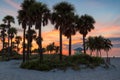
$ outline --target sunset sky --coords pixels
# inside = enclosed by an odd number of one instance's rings
[[[88,36],[97,36],[101,35],[108,38],[114,37],[115,38],[120,38],[120,9],[119,4],[120,6],[120,0],[36,0],[47,4],[50,9],[52,9],[52,6],[57,3],[63,1],[67,1],[74,5],[75,9],[75,12],[80,16],[86,14],[88,14],[94,17],[95,21],[96,21],[95,28],[94,30],[90,32]],[[22,30],[20,25],[19,27],[16,17],[18,14],[17,15],[17,11],[21,8],[20,5],[23,1],[24,0],[0,0],[0,25],[2,22],[3,17],[7,15],[11,15],[15,17],[16,23],[12,25],[15,27],[19,30],[20,35],[22,35],[21,32]],[[57,43],[58,41],[59,43],[59,32],[55,30],[54,31],[54,26],[49,23],[46,27],[42,28],[43,33],[42,34],[44,38],[43,37],[44,42],[42,43],[48,45],[46,44],[53,42],[53,41]],[[74,37],[73,35],[73,44],[80,43],[81,43],[81,41],[80,39],[82,38],[80,34],[77,33]],[[67,45],[68,43],[67,37],[66,39],[64,36],[64,45]]]

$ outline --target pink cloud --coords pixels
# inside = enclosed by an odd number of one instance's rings
[[[120,26],[119,25],[111,24],[106,24],[96,23],[95,25],[95,29],[90,32],[87,36],[97,36],[101,35],[105,37],[120,37],[120,33],[119,29],[120,31]]]
[[[0,12],[3,12],[1,13],[0,14],[5,15],[9,15],[16,16],[17,14],[17,12],[4,8],[0,8]]]
[[[9,4],[15,8],[17,9],[21,9],[20,4],[17,3],[12,0],[5,0],[5,2]]]

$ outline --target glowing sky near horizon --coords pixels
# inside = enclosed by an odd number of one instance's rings
[[[49,8],[52,9],[53,5],[62,1],[67,1],[74,5],[75,9],[75,13],[76,13],[80,16],[85,14],[89,14],[89,15],[93,16],[96,22],[95,25],[95,29],[91,31],[88,35],[89,36],[97,36],[101,35],[105,37],[115,37],[120,38],[120,9],[119,4],[120,6],[120,0],[38,0],[36,1],[40,1],[48,5]],[[22,31],[21,26],[19,26],[17,21],[16,16],[18,15],[17,12],[21,7],[20,6],[23,1],[24,0],[0,0],[0,25],[2,22],[3,17],[7,15],[11,15],[15,17],[16,23],[11,25],[14,26],[20,31]],[[54,26],[49,23],[47,26],[42,28],[43,33],[42,34],[44,38],[43,37],[44,42],[43,43],[44,45],[48,45],[48,43],[55,42],[56,42],[57,45],[59,41],[59,32],[55,30],[54,31]],[[80,43],[81,43],[81,40],[79,40],[83,37],[81,35],[77,33],[74,37],[73,35],[73,44]],[[67,38],[64,37],[63,40],[64,41],[63,44],[66,45],[68,44],[68,42]],[[19,32],[20,34],[21,36],[21,32]]]

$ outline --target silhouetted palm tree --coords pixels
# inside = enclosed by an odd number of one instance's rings
[[[6,23],[8,30],[10,29],[11,25],[11,23],[15,23],[14,18],[12,16],[8,15],[6,16],[5,16],[3,20],[4,22],[5,23]],[[10,46],[9,47],[10,41],[9,37],[10,38],[9,34],[8,33],[8,60],[9,58]]]
[[[25,62],[25,32],[28,25],[28,30],[30,30],[33,24],[33,17],[31,9],[30,5],[31,6],[34,2],[35,4],[35,0],[24,0],[24,1],[21,5],[22,9],[18,11],[18,20],[19,24],[22,24],[22,28],[24,29],[23,38],[23,62]],[[27,54],[31,53],[30,52],[30,39],[29,39],[28,43],[28,47],[29,51],[28,49],[29,52]],[[29,38],[30,38],[30,37],[29,36]]]
[[[60,46],[59,48],[59,46],[55,46],[55,54],[58,54]]]
[[[60,60],[62,60],[62,36],[64,27],[67,19],[66,20],[65,16],[72,12],[74,12],[74,7],[70,4],[67,2],[61,2],[57,4],[53,7],[52,19],[51,20],[52,24],[56,25],[55,26],[55,29],[59,30],[59,31],[60,37],[59,35],[60,39]]]
[[[113,46],[110,40],[108,39],[104,39],[104,41],[103,46],[104,44],[103,49],[104,50],[106,51],[107,61],[108,63],[108,52],[111,48]]]
[[[90,50],[90,54],[92,57],[92,52],[94,51],[96,46],[95,47],[95,43],[96,45],[94,37],[88,37],[88,39],[86,41],[86,45],[85,45],[87,50],[88,49]]]
[[[103,48],[104,43],[103,45],[104,42],[104,37],[100,36],[97,37],[96,35],[94,38],[94,43],[96,51],[97,51],[96,56],[101,57],[101,51]],[[100,54],[99,55],[99,53],[100,53]]]
[[[22,40],[22,37],[20,36],[16,36],[15,39],[15,41],[17,45],[17,51],[19,51],[19,45]]]
[[[43,59],[42,46],[42,42],[41,38],[42,40],[41,31],[42,26],[44,26],[48,24],[48,20],[50,19],[50,11],[47,6],[48,5],[41,3],[43,2],[37,2],[35,3],[31,6],[32,13],[34,14],[33,18],[34,17],[35,24],[35,28],[38,29],[38,33],[39,41],[38,45],[39,47],[40,61],[44,60]]]
[[[3,44],[2,45],[2,60],[4,60],[4,54],[5,50],[4,52],[5,44],[5,40],[6,32],[5,34],[6,30],[6,25],[5,24],[1,24],[0,27],[1,31],[0,38],[3,38],[1,40]]]
[[[11,49],[10,53],[12,56],[12,50],[13,46],[12,41],[14,37],[17,33],[17,29],[13,27],[11,27],[8,31],[9,36],[11,40]]]
[[[51,52],[55,50],[55,47],[54,42],[48,45],[47,46],[46,48],[49,53],[51,54]]]
[[[84,53],[86,53],[85,42],[85,38],[89,31],[90,32],[93,28],[94,30],[94,25],[92,25],[96,22],[95,21],[92,16],[85,14],[86,15],[82,15],[79,19],[78,22],[78,26],[77,26],[79,33],[83,35],[83,45]]]
[[[26,32],[27,22],[26,16],[27,16],[24,10],[19,10],[18,13],[18,18],[17,16],[19,24],[21,24],[23,29],[23,45],[22,43],[23,49],[23,62],[25,62],[25,36]]]
[[[64,33],[65,37],[66,35],[69,40],[69,56],[71,56],[71,47],[72,35],[75,35],[76,31],[76,26],[77,16],[74,15],[74,13],[68,13],[70,14],[66,16],[66,20],[67,18],[66,23],[66,24],[64,28],[65,28],[63,31],[63,35]]]
[[[30,52],[28,55],[27,53],[27,57],[29,58],[29,54],[30,54],[31,55],[31,51],[32,43],[33,39],[36,39],[36,34],[35,30],[31,29],[28,31],[27,30],[26,38],[28,42],[29,40],[30,39]],[[30,37],[29,39],[29,34],[30,36]],[[28,51],[28,46],[27,49]]]

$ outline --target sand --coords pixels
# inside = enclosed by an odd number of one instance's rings
[[[101,67],[99,67],[95,69],[84,69],[77,71],[71,70],[73,69],[69,69],[65,72],[60,70],[58,70],[54,72],[53,70],[48,72],[37,71],[33,70],[28,70],[19,68],[19,66],[21,62],[21,61],[14,60],[6,62],[0,62],[0,80],[120,80],[120,58],[113,58],[115,59],[111,59],[111,64],[115,66],[116,67],[111,66],[109,69],[105,69]]]

